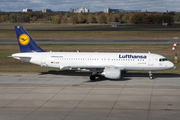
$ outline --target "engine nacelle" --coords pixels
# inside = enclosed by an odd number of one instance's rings
[[[119,69],[111,68],[107,68],[109,69],[104,69],[104,72],[103,70],[102,75],[106,77],[107,78],[113,79],[117,79],[121,78],[121,70]]]

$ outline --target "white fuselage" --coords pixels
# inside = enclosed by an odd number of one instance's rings
[[[73,70],[80,70],[91,71],[92,75],[90,76],[90,80],[96,80],[94,79],[100,75],[106,76],[104,77],[112,79],[117,79],[121,78],[121,71],[149,71],[149,79],[153,79],[151,72],[152,71],[157,71],[166,70],[170,69],[174,67],[174,64],[161,55],[148,53],[108,53],[86,52],[47,52],[40,48],[32,38],[22,26],[15,26],[15,28],[17,39],[20,49],[21,53],[17,53],[12,55],[13,58],[32,63],[43,66],[60,69]]]
[[[43,66],[60,69],[70,69],[68,70],[77,69],[86,69],[90,70],[95,69],[99,69],[97,68],[103,69],[107,67],[115,67],[121,69],[119,70],[134,71],[157,71],[166,70],[170,69],[174,67],[173,63],[165,59],[165,57],[157,54],[145,53],[106,53],[86,52],[36,52],[32,53],[17,53],[12,55],[12,57],[28,62]]]

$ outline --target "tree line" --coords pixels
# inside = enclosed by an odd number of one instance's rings
[[[134,24],[161,24],[162,22],[170,24],[174,22],[179,22],[180,20],[180,13],[173,12],[167,13],[122,13],[98,13],[100,12],[94,13],[81,13],[53,12],[49,13],[33,12],[26,12],[28,13],[20,12],[0,12],[0,22],[20,23],[29,23],[29,22],[34,23],[38,23],[42,22],[45,23],[62,24],[66,24],[73,23],[71,24],[92,23],[96,23],[105,24],[111,22],[129,23]]]

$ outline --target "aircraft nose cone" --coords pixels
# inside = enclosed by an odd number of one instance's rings
[[[168,66],[169,68],[173,68],[174,66],[174,65],[171,61]]]

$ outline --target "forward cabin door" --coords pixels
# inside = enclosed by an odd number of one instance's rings
[[[148,66],[153,66],[154,64],[154,56],[150,54],[149,56],[148,54]]]

